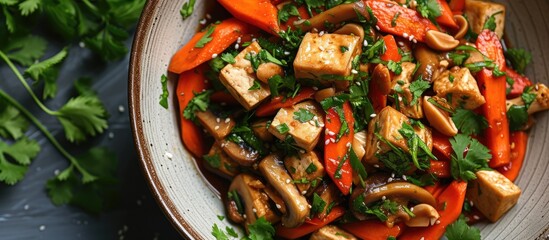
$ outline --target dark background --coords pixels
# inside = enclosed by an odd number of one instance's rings
[[[118,159],[119,203],[115,208],[98,215],[91,215],[78,208],[70,206],[56,206],[52,204],[45,191],[45,182],[53,177],[56,170],[63,170],[69,163],[35,127],[31,126],[26,134],[29,138],[37,140],[42,149],[38,156],[33,161],[23,181],[11,187],[0,182],[0,239],[152,239],[174,239],[181,238],[162,213],[151,193],[142,173],[134,146],[129,120],[127,98],[127,81],[129,62],[129,52],[122,60],[106,63],[102,61],[88,50],[75,44],[71,49],[62,67],[58,80],[58,93],[57,98],[44,102],[50,109],[59,109],[75,92],[72,84],[78,77],[90,77],[94,79],[93,86],[103,101],[110,115],[109,128],[103,134],[77,146],[65,141],[62,127],[56,119],[43,113],[36,105],[12,72],[4,62],[0,62],[0,87],[14,97],[40,119],[69,152],[76,154],[92,146],[105,146],[116,152]],[[58,52],[60,46],[50,46],[45,57],[49,57]],[[42,86],[35,86],[35,91],[41,97]],[[126,46],[131,49],[131,38],[126,41]]]

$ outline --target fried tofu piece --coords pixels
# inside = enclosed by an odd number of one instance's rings
[[[310,240],[355,240],[358,239],[351,234],[333,225],[328,225],[321,228],[315,232],[311,235]]]
[[[304,78],[318,80],[337,80],[337,77],[343,77],[351,75],[352,62],[354,58],[361,50],[360,37],[352,35],[330,34],[307,33],[304,37],[297,53],[294,63],[295,78]]]
[[[460,68],[459,70],[453,71],[447,70],[442,73],[439,77],[435,79],[433,86],[434,91],[436,92],[438,97],[445,98],[451,105],[454,108],[461,106],[466,109],[474,109],[485,103],[485,97],[480,93],[477,82],[470,72],[468,68]]]
[[[251,127],[253,129],[252,130],[257,137],[263,141],[268,142],[274,141],[273,140],[273,135],[268,131],[269,121],[265,119],[263,119],[253,123]]]
[[[220,175],[228,178],[232,178],[236,176],[239,172],[239,164],[230,158],[220,147],[217,143],[212,146],[209,152],[204,158],[208,166],[212,168],[214,172]]]
[[[373,164],[377,164],[378,160],[375,153],[382,154],[391,150],[390,146],[378,139],[375,134],[376,132],[393,145],[405,151],[409,151],[409,149],[405,138],[401,135],[399,131],[402,127],[403,123],[409,123],[409,119],[404,114],[389,106],[387,106],[380,111],[370,122],[368,126],[367,138],[364,159],[366,163]],[[432,136],[430,130],[426,127],[422,128],[414,126],[414,130],[420,139],[432,150]]]
[[[401,86],[403,85],[410,84],[412,81],[413,74],[416,67],[416,64],[415,64],[411,62],[402,62],[401,64],[402,70],[401,74],[397,75],[394,75],[391,80],[392,89],[394,90],[396,86]]]
[[[318,182],[323,177],[325,173],[324,168],[322,164],[319,160],[318,155],[314,151],[310,151],[305,153],[301,153],[296,156],[289,156],[284,159],[284,164],[302,195],[306,195],[311,186],[311,182],[317,179]]]
[[[466,196],[483,215],[485,215],[490,221],[495,222],[505,214],[510,209],[516,204],[521,194],[521,189],[503,175],[497,171],[491,171],[484,170],[476,172],[477,179],[470,181]]]
[[[301,147],[306,151],[312,150],[316,145],[318,141],[324,125],[324,121],[323,110],[314,101],[307,101],[293,105],[295,106],[280,109],[269,127],[269,132],[281,140],[285,140],[287,135],[290,135],[295,141],[297,146]],[[299,112],[307,112],[313,114],[313,119],[305,122],[301,122],[296,115]]]
[[[235,57],[235,63],[226,65],[221,71],[219,77],[221,82],[242,106],[248,110],[255,108],[258,104],[268,97],[270,96],[270,90],[268,86],[257,79],[256,73],[254,71],[250,61],[245,58],[249,54],[258,54],[261,48],[257,42],[253,42]],[[259,89],[251,90],[249,89],[255,84],[259,84]]]
[[[391,82],[392,89],[391,91],[391,95],[397,92],[399,99],[393,103],[393,107],[396,108],[398,103],[398,108],[403,114],[410,118],[419,119],[423,118],[423,113],[422,102],[420,101],[415,102],[415,104],[411,104],[413,98],[413,94],[410,90],[410,85],[412,81],[413,74],[416,67],[416,64],[409,62],[404,62],[400,65],[402,66],[402,70],[401,74],[393,76]]]
[[[201,124],[216,140],[220,140],[226,137],[231,131],[235,125],[235,121],[230,118],[221,118],[217,116],[208,110],[203,112],[201,111],[196,111],[195,115]]]
[[[499,38],[502,38],[504,31],[506,10],[504,5],[497,3],[487,1],[475,0],[465,0],[465,6],[464,13],[467,18],[472,29],[477,34],[481,32],[488,18],[494,15],[496,26],[495,31]]]

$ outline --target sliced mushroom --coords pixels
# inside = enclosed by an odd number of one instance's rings
[[[359,131],[361,132],[356,132],[354,135],[352,144],[352,148],[358,159],[362,159],[364,156],[366,152],[365,153],[366,141],[366,135],[367,135],[366,131]]]
[[[259,153],[255,150],[251,149],[251,148],[242,144],[238,144],[234,142],[225,139],[220,141],[220,145],[227,155],[234,160],[239,164],[243,166],[250,166],[254,164],[259,157]]]
[[[282,217],[282,224],[285,226],[290,228],[300,226],[305,220],[308,217],[310,210],[308,203],[304,196],[302,196],[297,188],[293,183],[292,179],[282,164],[282,162],[276,155],[269,155],[262,160],[259,164],[259,170],[265,178],[281,196],[286,206],[286,213]]]
[[[278,75],[282,76],[284,75],[284,71],[282,67],[276,64],[271,62],[266,62],[268,63],[263,63],[258,66],[256,73],[257,78],[262,82],[268,84],[268,80],[272,77]]]
[[[360,37],[360,41],[358,42],[362,43],[364,39],[365,33],[363,27],[360,25],[352,23],[348,23],[350,24],[346,24],[334,32],[334,33],[339,34],[345,34],[358,36]]]
[[[426,204],[419,204],[410,209],[414,215],[415,216],[409,219],[410,220],[405,221],[405,224],[410,227],[426,227],[434,225],[436,222],[440,217],[439,213],[437,211],[432,205]]]
[[[201,111],[196,111],[195,114],[197,118],[204,128],[217,140],[225,138],[231,131],[235,124],[234,120],[230,118],[221,118],[217,116],[208,110],[203,112]]]
[[[364,4],[362,1],[358,1],[355,3],[342,4],[327,10],[309,19],[307,24],[303,24],[299,26],[304,32],[310,31],[312,29],[325,29],[327,25],[331,24],[335,24],[353,19],[357,17],[357,12],[364,12],[365,10]]]
[[[392,182],[385,185],[367,190],[364,194],[364,203],[367,205],[374,202],[378,201],[384,198],[401,198],[408,199],[415,202],[428,204],[432,206],[436,204],[436,201],[432,194],[420,187],[411,183],[405,182]]]
[[[539,83],[532,87],[531,93],[535,93],[536,94],[536,98],[531,104],[528,109],[528,114],[532,114],[541,111],[548,110],[549,108],[549,89],[546,85]],[[506,102],[508,111],[510,107],[514,105],[520,106],[525,104],[522,98],[523,97],[517,97]]]
[[[413,79],[417,79],[420,75],[424,80],[431,82],[435,79],[438,72],[440,60],[438,54],[423,44],[417,44],[413,52],[414,56],[419,63],[419,66]]]
[[[423,108],[425,115],[431,126],[437,130],[441,133],[447,136],[453,137],[459,132],[449,113],[445,110],[441,109],[433,104],[428,100],[432,97],[426,96],[423,99]],[[441,98],[437,98],[439,103],[444,105],[445,99]],[[445,104],[450,108],[449,104]]]
[[[469,29],[469,24],[466,18],[461,15],[454,15],[454,17],[453,17],[455,21],[459,27],[459,30],[454,34],[454,38],[458,40],[462,39],[466,34]]]
[[[355,240],[358,239],[351,234],[333,225],[328,225],[321,228],[312,234],[309,240]]]
[[[328,87],[330,88],[325,88],[320,90],[316,92],[315,91],[314,97],[316,101],[320,103],[323,100],[330,97],[334,96],[336,93],[336,89],[332,87]]]
[[[207,164],[205,164],[206,168],[216,174],[228,179],[231,179],[239,173],[239,165],[226,154],[221,148],[217,142],[212,146],[209,152],[204,158]]]
[[[242,173],[234,178],[229,188],[228,209],[229,213],[228,216],[236,222],[242,222],[242,219],[245,219],[245,227],[255,222],[257,218],[264,217],[268,221],[274,223],[280,218],[269,208],[269,199],[267,195],[262,192],[265,186],[258,178],[246,173]],[[239,209],[239,207],[243,208],[245,209]]]
[[[458,46],[460,42],[450,35],[436,30],[428,30],[425,36],[425,43],[431,48],[440,51],[449,51],[454,49]]]

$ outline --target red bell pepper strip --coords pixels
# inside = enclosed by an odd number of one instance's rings
[[[522,131],[517,131],[515,132],[511,132],[510,137],[510,142],[511,148],[510,159],[511,157],[510,163],[504,166],[496,169],[501,173],[509,179],[509,180],[514,181],[517,177],[523,164],[526,153],[527,148],[528,136],[526,132]]]
[[[467,183],[463,182],[453,181],[440,195],[437,199],[438,204],[437,209],[440,216],[438,223],[428,227],[417,227],[407,228],[401,236],[399,236],[399,240],[416,240],[420,239],[429,240],[438,240],[444,235],[446,227],[450,224],[457,220],[461,213],[466,193]]]
[[[406,225],[395,225],[389,229],[385,223],[378,220],[365,220],[367,221],[362,221],[342,224],[340,227],[352,234],[360,239],[367,240],[377,240],[381,239],[385,240],[392,236],[393,237],[398,237]]]
[[[428,172],[432,174],[433,174],[439,178],[447,178],[451,177],[450,162],[445,161],[441,161],[431,160],[430,163],[430,168],[426,171]]]
[[[492,157],[490,161],[489,166],[493,168],[499,167],[508,164],[510,160],[509,157],[510,152],[509,141],[509,127],[508,120],[506,116],[506,81],[505,76],[497,77],[493,76],[492,70],[483,69],[477,75],[477,80],[481,94],[485,97],[486,103],[482,105],[483,114],[488,122],[488,127],[485,131],[485,138],[487,146],[491,151]],[[485,28],[479,35],[476,42],[477,49],[482,53],[492,60],[502,69],[506,69],[505,59],[500,41],[497,34]]]
[[[448,4],[453,13],[462,13],[465,7],[465,0],[450,0],[449,4]]]
[[[203,140],[204,133],[199,127],[190,120],[183,117],[182,113],[187,106],[189,102],[194,96],[194,92],[200,92],[207,88],[206,79],[204,75],[204,67],[203,66],[190,71],[183,72],[179,77],[177,85],[176,94],[178,99],[179,107],[181,135],[182,140],[186,148],[196,157],[201,157],[208,152]]]
[[[440,16],[436,18],[437,23],[438,23],[445,26],[450,27],[454,29],[458,29],[459,27],[455,21],[453,17],[454,14],[452,12],[446,0],[437,0],[437,1],[440,6],[441,14]]]
[[[512,88],[510,92],[507,96],[509,98],[514,98],[520,96],[523,92],[525,87],[529,86],[533,85],[532,84],[531,80],[527,77],[518,73],[512,69],[508,68],[504,70],[508,77],[510,77],[514,82]],[[507,84],[507,88],[510,88],[509,84]]]
[[[240,20],[251,24],[258,27],[267,32],[273,34],[277,35],[280,30],[278,23],[278,10],[276,6],[272,4],[270,0],[237,0],[239,1],[231,0],[218,0],[219,3],[229,12],[235,17]]]
[[[437,131],[432,131],[433,149],[433,154],[440,160],[449,160],[451,159],[451,155],[453,152],[453,150],[449,141],[449,138],[443,135]]]
[[[168,67],[168,71],[179,74],[192,69],[205,62],[212,59],[212,55],[221,53],[239,38],[249,34],[257,32],[256,28],[246,23],[233,18],[223,21],[215,26],[213,32],[210,36],[211,40],[202,47],[196,47],[196,44],[204,37],[207,32],[207,29],[201,32],[196,33],[185,46],[178,50],[176,54],[172,58]]]
[[[423,188],[432,194],[435,198],[438,198],[442,192],[446,189],[448,185],[440,183],[440,181],[436,181],[434,185],[426,186]]]
[[[324,219],[315,218],[307,221],[300,226],[295,228],[289,228],[279,225],[276,228],[276,235],[283,238],[288,239],[294,239],[302,237],[313,232],[334,221],[340,217],[345,213],[345,209],[340,206],[335,206],[330,212]]]
[[[283,96],[278,96],[271,99],[271,101],[263,103],[256,109],[255,115],[259,117],[263,117],[272,115],[276,114],[279,109],[292,106],[298,103],[307,99],[311,99],[315,92],[312,88],[303,88],[295,97],[291,98],[287,98]]]
[[[483,69],[477,75],[477,79],[481,93],[485,97],[486,103],[482,105],[483,114],[488,123],[488,128],[484,131],[486,146],[491,150],[492,158],[489,163],[490,167],[494,168],[506,165],[510,162],[509,129],[509,125],[506,113],[506,98],[505,94],[506,88],[505,76],[499,77],[494,77],[491,70]]]
[[[324,153],[324,163],[326,172],[332,179],[335,184],[344,195],[349,194],[352,183],[353,170],[350,163],[349,156],[349,150],[354,137],[354,119],[352,109],[348,101],[343,104],[342,110],[344,119],[340,119],[340,116],[336,107],[332,107],[327,111],[325,124],[326,128],[324,139],[329,144],[325,144]],[[339,134],[341,129],[346,122],[348,129],[348,133],[341,135],[338,141],[336,138]]]
[[[410,40],[410,36],[420,42],[424,42],[425,37],[427,30],[437,30],[436,26],[427,19],[423,18],[418,12],[412,9],[405,8],[392,1],[378,0],[367,0],[369,1],[364,1],[372,11],[374,16],[377,18],[377,22],[376,26],[383,32],[389,33],[393,35],[400,36]],[[397,13],[399,14],[397,18],[395,18]]]
[[[393,35],[387,35],[383,37],[383,38],[385,45],[385,52],[380,56],[381,60],[386,61],[390,61],[399,62],[402,58],[398,50],[399,49],[397,45],[396,41]]]

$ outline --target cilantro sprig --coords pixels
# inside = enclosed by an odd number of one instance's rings
[[[478,140],[474,139],[467,135],[463,134],[458,134],[451,139],[450,138],[450,143],[454,152],[451,157],[451,173],[454,179],[460,179],[466,181],[477,179],[475,173],[480,170],[489,170],[488,164],[488,160],[492,158],[488,148],[481,144]]]
[[[468,226],[466,222],[465,218],[462,214],[455,222],[449,225],[446,229],[445,235],[448,240],[479,240],[481,239],[480,230],[477,228],[473,226]]]

